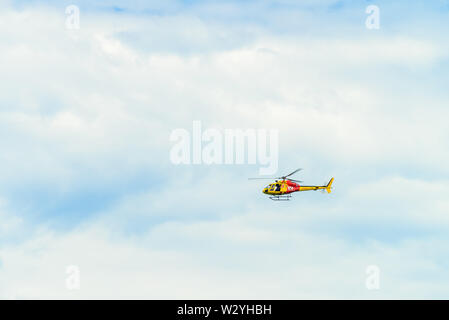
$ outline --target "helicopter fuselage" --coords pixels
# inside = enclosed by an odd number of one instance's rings
[[[297,183],[293,182],[289,180],[283,180],[281,181],[275,181],[275,183],[272,183],[265,187],[262,192],[269,195],[282,195],[300,191],[321,190],[326,189],[330,193],[330,186],[331,182],[326,186],[302,186]]]

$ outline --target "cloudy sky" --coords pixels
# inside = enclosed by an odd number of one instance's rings
[[[87,298],[201,298],[344,299],[449,298],[449,131],[447,126],[449,98],[449,0],[415,1],[284,0],[280,1],[16,1],[0,0],[0,299],[54,298],[67,299]],[[295,194],[292,202],[273,202],[260,192],[266,182],[246,180],[259,174],[259,165],[174,165],[170,160],[170,133],[179,127],[192,132],[192,121],[200,120],[204,128],[279,129],[279,175],[304,167],[296,177],[310,184],[322,184],[335,177],[333,193],[314,192]],[[380,29],[368,29],[365,24],[369,4],[380,9]],[[67,28],[66,6],[79,7],[80,29]],[[379,288],[370,291],[366,285],[369,265],[379,270]],[[70,265],[79,270],[79,289],[67,286],[72,275]]]

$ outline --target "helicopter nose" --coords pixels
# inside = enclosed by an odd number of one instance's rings
[[[267,189],[263,189],[262,193],[263,192],[265,195],[267,193]]]

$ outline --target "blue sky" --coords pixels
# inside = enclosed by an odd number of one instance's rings
[[[447,104],[449,2],[445,1],[326,1],[72,1],[0,1],[1,90],[0,95],[0,298],[8,298],[402,298],[448,298],[449,206]],[[279,174],[305,168],[297,177],[309,184],[320,184],[335,176],[333,194],[307,193],[294,195],[293,202],[272,203],[260,191],[265,184],[245,179],[258,174],[258,165],[175,166],[169,161],[170,131],[181,127],[191,131],[193,120],[201,120],[205,128],[277,128],[280,135]],[[65,289],[65,267],[76,264],[81,270],[81,290]],[[80,30],[65,29],[65,7],[70,4],[80,6]],[[365,268],[374,264],[381,269],[380,290],[365,289]],[[372,3],[380,7],[380,30],[365,29],[366,7]]]

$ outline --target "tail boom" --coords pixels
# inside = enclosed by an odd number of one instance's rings
[[[335,178],[331,178],[331,179],[327,185],[323,186],[300,186],[298,191],[302,191],[317,190],[325,190],[329,193],[331,193],[332,184],[334,179]]]

